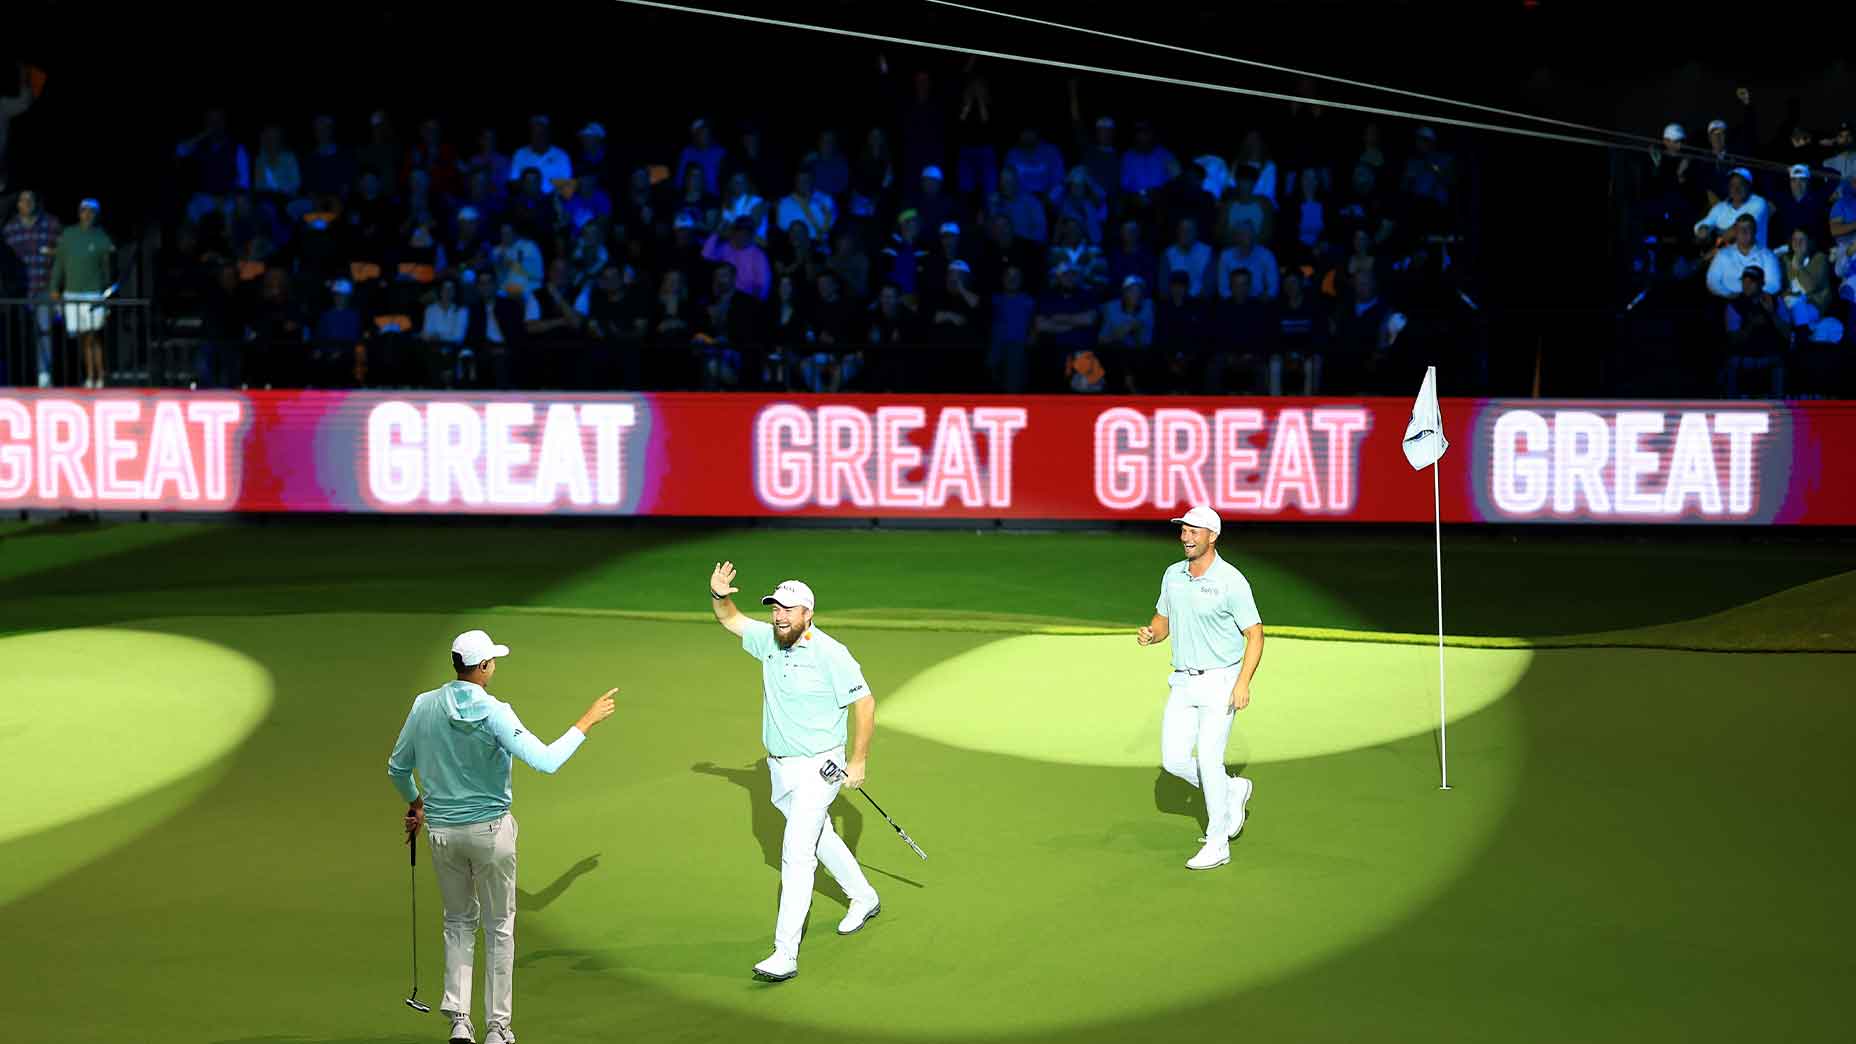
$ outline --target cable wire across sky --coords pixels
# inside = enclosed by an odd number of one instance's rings
[[[1057,23],[940,0],[926,0],[942,6],[1041,24],[1046,26],[1313,77],[1354,86],[1608,135],[1611,140],[1579,135],[1257,89],[917,39],[650,0],[615,0],[618,4],[932,50],[1249,97],[1337,109],[1436,125],[1499,133],[1546,141],[1637,152],[1648,142],[1659,148],[1662,140],[1363,82],[1348,80]],[[1750,169],[1788,171],[1788,164],[1729,154],[1727,158]],[[1685,145],[1678,154],[1711,160],[1713,153]]]

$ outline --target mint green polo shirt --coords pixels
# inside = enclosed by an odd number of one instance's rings
[[[1167,619],[1174,669],[1212,670],[1242,663],[1247,642],[1242,631],[1262,622],[1249,583],[1239,570],[1218,556],[1202,577],[1192,577],[1184,559],[1165,570],[1155,612]]]
[[[858,662],[843,644],[813,626],[789,649],[780,649],[771,623],[750,620],[742,636],[742,649],[762,662],[763,675],[763,743],[770,756],[783,757],[815,755],[846,744],[847,706],[871,694]]]

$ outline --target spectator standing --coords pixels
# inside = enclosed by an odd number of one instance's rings
[[[385,186],[398,186],[402,165],[402,150],[399,144],[390,117],[383,109],[370,115],[370,142],[356,151],[356,163],[361,174],[373,173]]]
[[[996,190],[999,156],[994,138],[995,132],[991,119],[991,99],[988,81],[984,76],[972,76],[968,80],[963,91],[961,107],[953,131],[957,148],[955,189],[962,200],[986,199]]]
[[[63,303],[63,320],[67,335],[77,337],[81,350],[87,388],[103,388],[105,383],[105,367],[103,353],[103,330],[107,313],[103,301],[111,288],[115,246],[98,223],[100,207],[96,199],[86,198],[79,205],[79,223],[62,231],[55,251],[50,279],[51,300]]]
[[[28,111],[37,98],[25,63],[17,62],[13,91],[0,96],[0,192],[9,188],[8,149],[10,121]]]
[[[16,256],[25,274],[25,294],[29,301],[34,340],[37,346],[38,387],[51,387],[53,375],[53,337],[54,311],[51,305],[51,273],[64,228],[57,218],[44,210],[35,191],[23,189],[16,198],[15,213],[0,232],[0,237]]]

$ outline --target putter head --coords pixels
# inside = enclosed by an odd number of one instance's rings
[[[419,1001],[414,997],[405,998],[405,1004],[412,1009],[421,1013],[429,1013],[432,1009],[427,1005]]]

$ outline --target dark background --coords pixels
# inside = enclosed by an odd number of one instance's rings
[[[527,114],[548,112],[564,147],[583,120],[600,119],[617,145],[639,160],[672,161],[693,116],[709,115],[726,145],[743,116],[762,122],[770,144],[797,157],[828,124],[852,153],[874,122],[894,124],[892,98],[920,67],[956,91],[963,56],[599,2],[478,8],[402,3],[108,8],[15,0],[0,49],[48,71],[45,96],[13,125],[13,186],[39,188],[54,211],[69,219],[79,197],[97,195],[118,239],[169,204],[172,143],[197,132],[204,107],[225,106],[236,138],[253,150],[262,123],[281,122],[293,147],[306,147],[313,114],[335,114],[343,141],[361,143],[370,111],[388,109],[404,142],[426,115],[440,116],[449,140],[465,148],[481,125],[497,126],[505,153],[522,144]],[[1340,3],[1329,0],[1254,0],[1248,3],[1061,4],[995,0],[1002,10],[1656,137],[1673,118],[1701,145],[1708,118],[1738,119],[1735,86],[1752,90],[1762,152],[1797,120],[1824,136],[1844,117],[1852,69],[1836,48],[1852,21],[1831,7],[1719,8],[1635,2]],[[1614,159],[1607,149],[1442,127],[1442,147],[1462,157],[1480,229],[1467,289],[1526,332],[1529,310],[1617,309]],[[1289,93],[1299,90],[1296,77],[907,1],[777,3],[719,0],[691,5]],[[1110,112],[1125,128],[1147,116],[1182,162],[1207,150],[1229,157],[1247,128],[1269,129],[1287,113],[1285,104],[1087,74],[1078,77],[1086,118]],[[986,59],[998,123],[1040,125],[1055,142],[1070,143],[1065,71]],[[1503,123],[1520,121],[1323,83],[1321,97]],[[1402,156],[1416,123],[1382,118],[1388,153]],[[1336,113],[1353,139],[1367,117]],[[878,75],[878,53],[888,55],[892,76]]]

